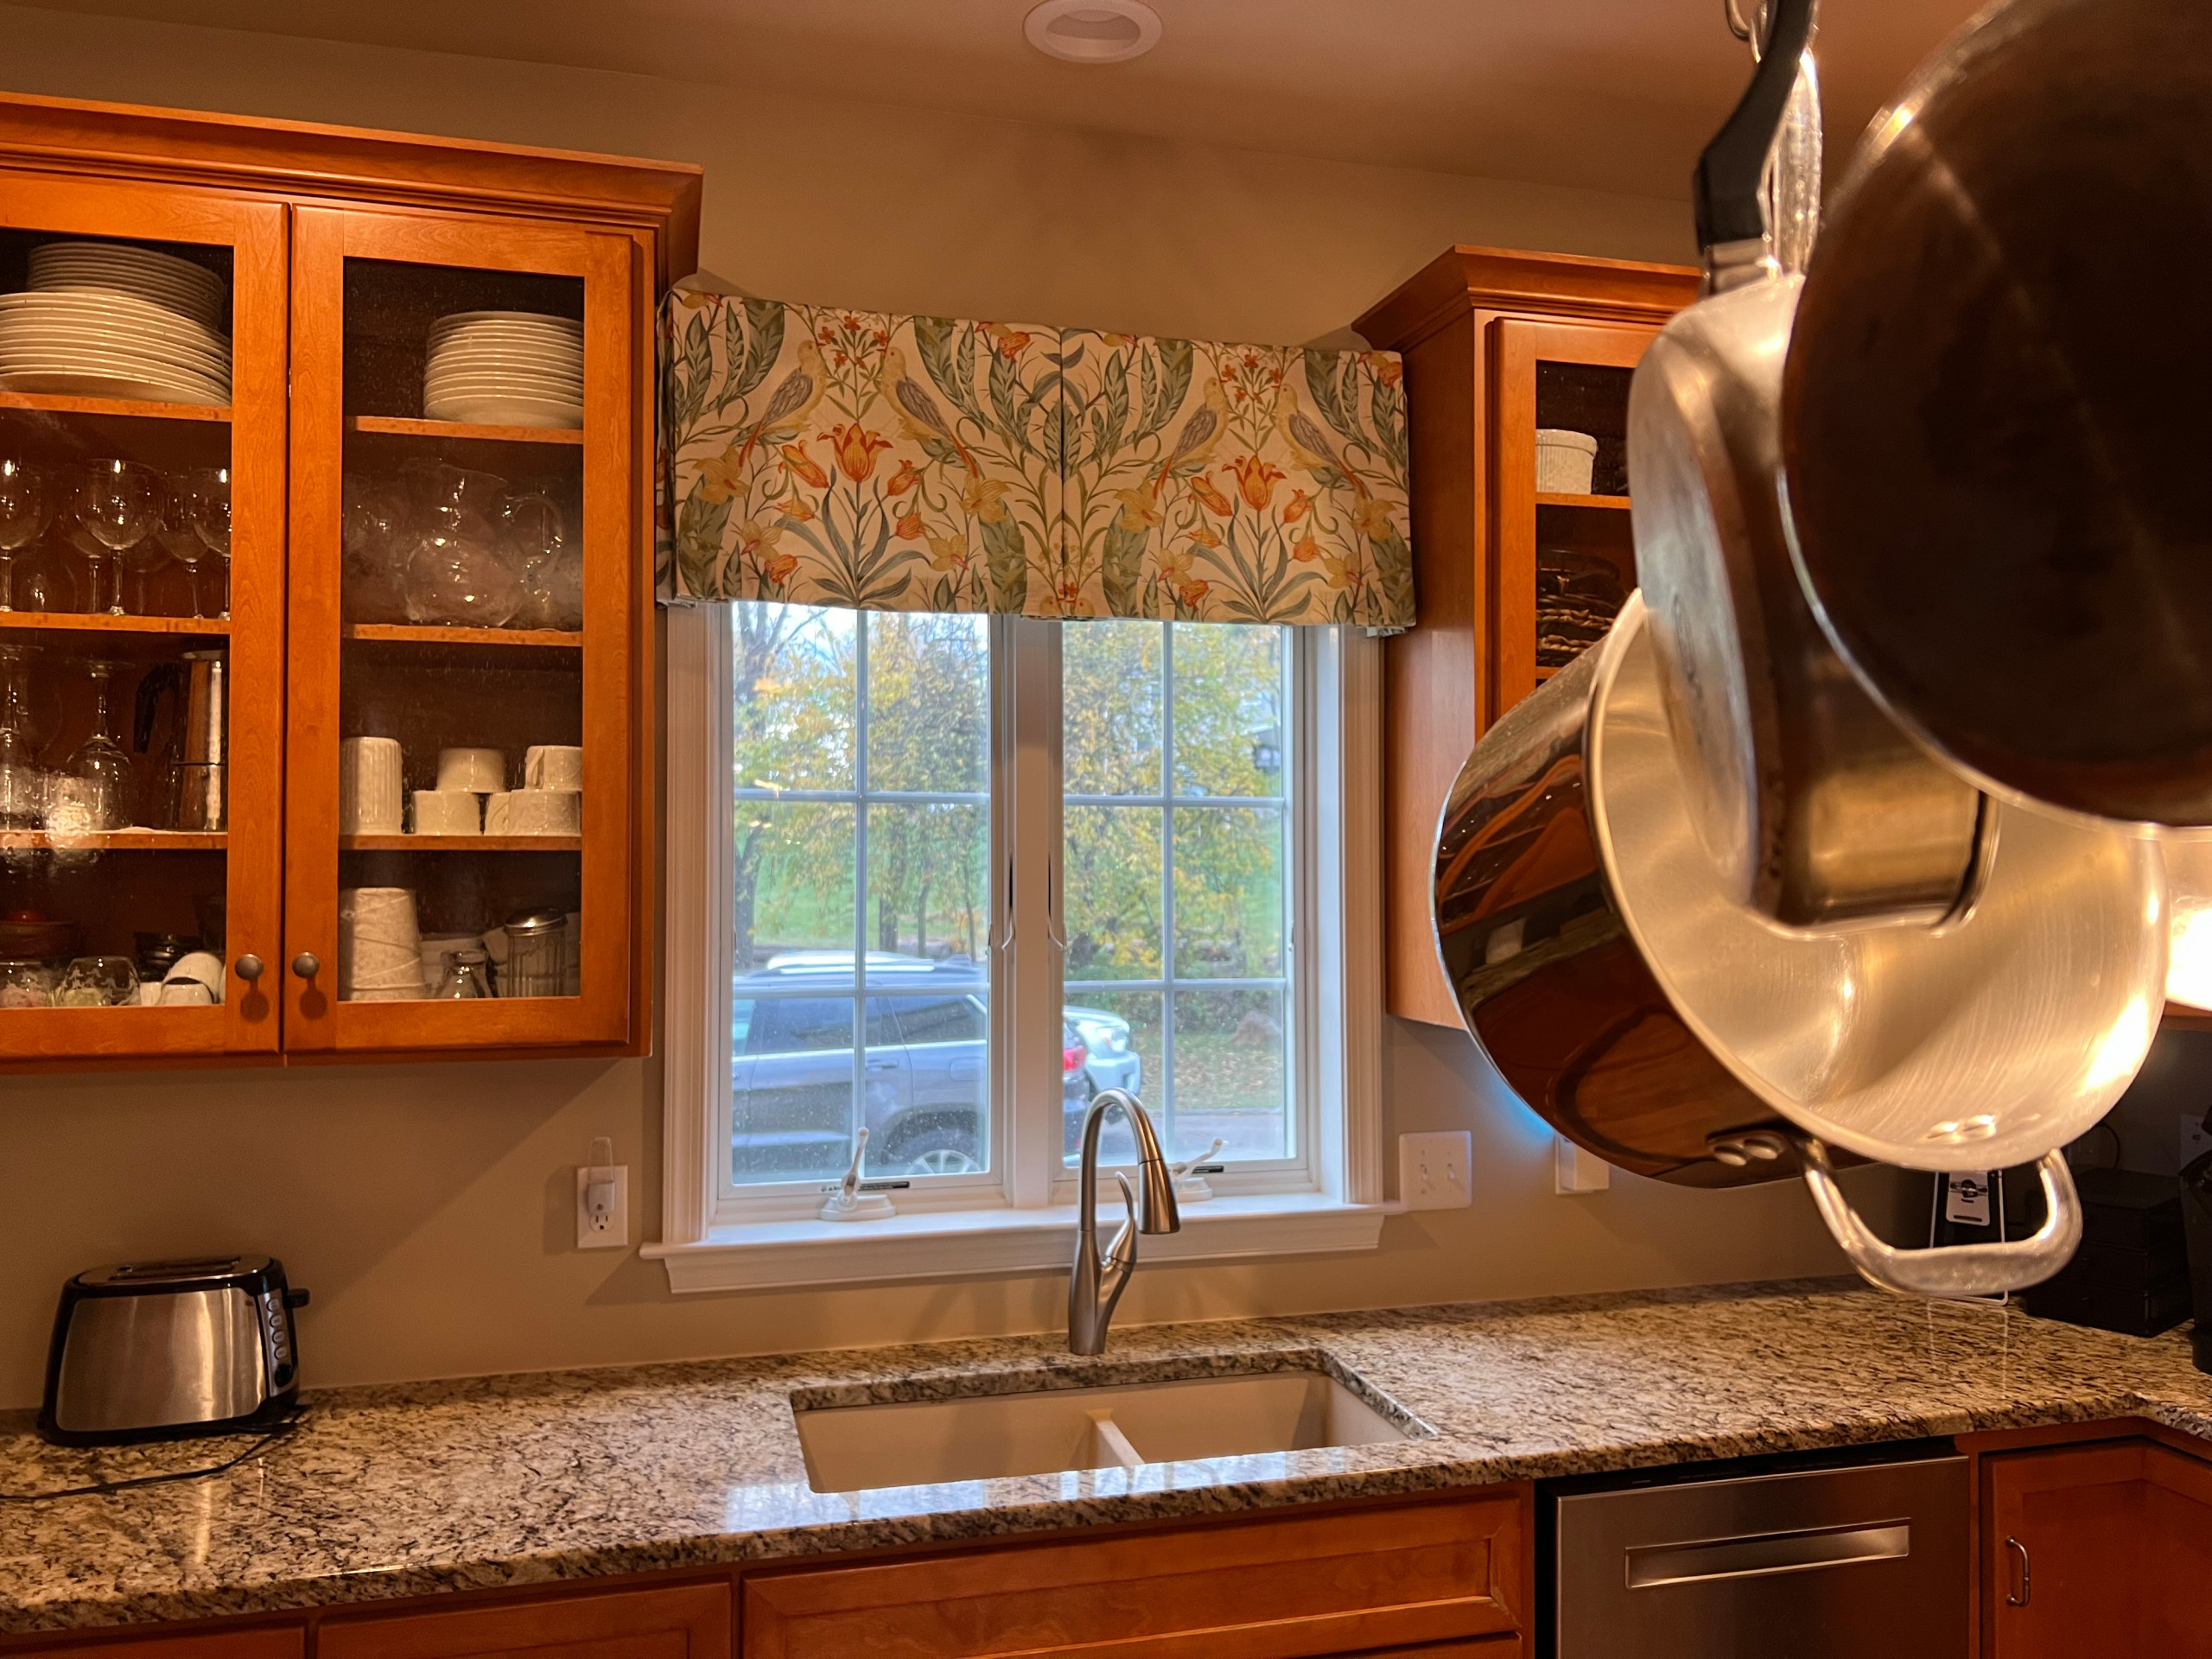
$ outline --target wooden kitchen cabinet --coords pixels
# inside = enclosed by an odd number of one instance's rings
[[[694,263],[700,177],[696,168],[57,100],[0,97],[0,459],[35,467],[48,498],[41,523],[12,518],[0,489],[0,1068],[638,1052],[646,1041],[652,897],[653,327],[658,293]],[[160,386],[61,385],[16,320],[54,306],[54,244],[99,244],[167,256],[184,287],[220,295],[188,334],[209,391],[196,403]],[[341,742],[366,735],[400,744],[402,798],[435,784],[441,748],[496,748],[512,789],[533,745],[582,751],[579,822],[476,836],[340,822]],[[524,312],[563,319],[583,339],[580,427],[481,425],[427,418],[424,378],[431,327],[454,312]],[[502,995],[471,1001],[360,995],[340,920],[344,894],[404,890],[418,931],[458,947],[527,912],[559,934],[563,972],[492,978]],[[202,1006],[60,1006],[73,960],[145,957],[156,935],[207,945],[223,999]],[[486,531],[469,551],[494,591],[474,619],[416,615],[405,580],[453,491]],[[221,662],[221,810],[197,823],[178,804],[184,679],[209,658]],[[107,538],[81,508],[86,468],[109,461],[141,477]],[[99,354],[145,318],[99,291],[113,322],[75,319],[73,349]]]
[[[1457,1027],[1459,1012],[1436,960],[1431,906],[1435,830],[1445,799],[1477,737],[1566,660],[1572,646],[1558,631],[1540,651],[1538,579],[1587,581],[1624,595],[1636,583],[1624,468],[1627,384],[1647,344],[1669,317],[1694,300],[1699,274],[1688,268],[1465,247],[1448,251],[1357,322],[1372,345],[1403,354],[1412,445],[1412,518],[1418,626],[1385,643],[1386,1006],[1393,1014]],[[1560,427],[1595,436],[1599,448],[1589,493],[1541,496],[1536,490],[1536,431]]]
[[[700,1583],[670,1587],[578,1594],[410,1613],[326,1618],[315,1633],[318,1659],[730,1659],[732,1649],[730,1592],[727,1583]]]
[[[142,1636],[126,1632],[108,1637],[73,1643],[61,1650],[74,1659],[305,1659],[307,1639],[304,1626],[264,1626],[234,1630],[213,1630],[194,1634]]]
[[[2161,1656],[2161,1659],[2212,1655],[2212,1624],[2204,1618],[2203,1586],[2212,1580],[2212,1465],[2146,1438],[2020,1450],[1981,1459],[1980,1569],[1983,1659],[2078,1659],[2078,1656]]]
[[[1107,1659],[1301,1659],[1382,1649],[1487,1658],[1517,1653],[1531,1596],[1531,1495],[1521,1486],[1446,1501],[1372,1506],[1331,1514],[1281,1516],[1102,1538],[1020,1545],[875,1565],[822,1567],[749,1574],[743,1582],[743,1659],[989,1659],[997,1655],[1090,1655]]]

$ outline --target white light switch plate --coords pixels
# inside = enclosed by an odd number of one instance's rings
[[[1400,1197],[1408,1210],[1416,1211],[1465,1207],[1471,1204],[1471,1133],[1468,1131],[1440,1131],[1400,1135]]]
[[[593,1169],[588,1166],[576,1166],[576,1212],[577,1249],[588,1249],[626,1248],[628,1242],[628,1166],[613,1166],[615,1189],[613,1211],[603,1226],[595,1224],[588,1206],[587,1192]]]
[[[1562,1135],[1555,1137],[1554,1164],[1554,1191],[1557,1195],[1580,1195],[1609,1190],[1611,1166],[1592,1154]]]

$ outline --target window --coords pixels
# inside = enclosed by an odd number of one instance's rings
[[[1375,645],[1333,629],[857,613],[747,602],[670,615],[669,1237],[658,1246],[679,1287],[951,1272],[936,1255],[871,1272],[822,1267],[821,1252],[943,1217],[989,1228],[1065,1224],[1083,1116],[1101,1089],[1123,1088],[1144,1100],[1173,1160],[1210,1160],[1209,1236],[1234,1217],[1379,1201],[1371,1138],[1376,899],[1350,888],[1376,880],[1373,737],[1348,742],[1347,709],[1372,719]],[[899,1219],[833,1228],[815,1215],[867,1130],[862,1177],[892,1192]],[[776,1243],[814,1252],[804,1267],[715,1278],[677,1259]],[[1128,1131],[1109,1118],[1101,1147],[1107,1163],[1135,1156]],[[962,1260],[1020,1265],[977,1244]]]

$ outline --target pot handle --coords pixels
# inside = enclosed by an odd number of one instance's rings
[[[1837,1182],[1826,1146],[1816,1138],[1799,1132],[1791,1137],[1799,1154],[1802,1174],[1821,1215],[1853,1266],[1873,1285],[1900,1294],[1930,1298],[1986,1296],[2025,1288],[2050,1278],[2069,1262],[2081,1239],[2083,1215],[2063,1151],[2054,1149],[2037,1162],[2048,1214],[2043,1226],[2029,1237],[2012,1242],[1959,1245],[1919,1249],[1897,1249],[1876,1237],[1853,1210]]]
[[[1694,179],[1693,195],[1700,251],[1708,253],[1719,245],[1762,239],[1768,230],[1761,201],[1762,180],[1799,72],[1799,62],[1812,36],[1815,0],[1772,0],[1763,56],[1740,102],[1700,156]]]

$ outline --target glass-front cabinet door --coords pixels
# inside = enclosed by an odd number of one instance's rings
[[[1496,543],[1497,708],[1485,712],[1493,720],[1604,636],[1637,580],[1626,469],[1627,399],[1633,371],[1656,331],[1629,326],[1504,320],[1493,323],[1497,370]]]
[[[290,715],[286,930],[287,1047],[294,1052],[576,1048],[631,1038],[638,795],[638,621],[648,602],[637,546],[645,393],[635,244],[627,235],[525,221],[304,208],[295,213]]]
[[[272,1052],[278,1047],[286,465],[287,238],[283,205],[205,193],[12,172],[0,178],[0,1067],[69,1058],[151,1059]]]

